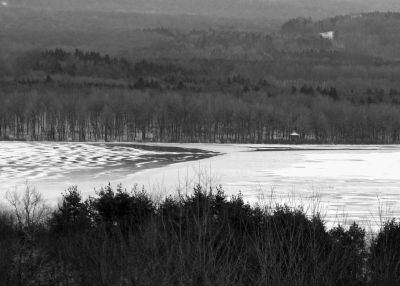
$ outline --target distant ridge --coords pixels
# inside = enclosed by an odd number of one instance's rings
[[[104,0],[9,0],[9,7],[26,7],[38,9],[71,10],[112,11],[135,12],[153,14],[176,14],[199,15],[206,15],[219,17],[242,18],[254,18],[265,17],[273,19],[287,19],[300,16],[318,19],[326,18],[335,15],[376,11],[400,11],[400,1],[388,0],[375,1],[369,0],[270,0],[159,0],[114,0],[110,1]]]

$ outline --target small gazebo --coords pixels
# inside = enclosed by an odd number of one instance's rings
[[[296,132],[294,130],[290,135],[290,137],[299,138],[300,136],[301,135]]]
[[[299,134],[295,131],[294,131],[289,135],[289,139],[294,142],[298,142],[300,138],[300,134]]]

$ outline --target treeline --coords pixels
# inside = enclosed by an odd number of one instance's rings
[[[57,209],[52,211],[46,207],[39,193],[29,188],[23,193],[8,193],[6,197],[12,210],[0,212],[0,284],[5,285],[214,285],[288,285],[311,286],[315,285],[352,286],[398,285],[400,281],[400,224],[394,220],[385,222],[372,239],[368,240],[365,231],[355,223],[348,227],[339,225],[328,230],[324,221],[318,213],[307,213],[302,207],[292,208],[285,206],[261,205],[253,207],[245,203],[240,195],[227,198],[221,188],[209,189],[196,186],[192,194],[166,198],[155,203],[145,191],[134,190],[129,192],[119,187],[114,191],[109,185],[99,191],[96,196],[83,200],[76,186],[65,192]]]
[[[55,74],[64,74],[75,77],[96,77],[112,79],[129,79],[147,76],[151,76],[155,77],[160,75],[187,74],[191,72],[180,66],[170,62],[162,63],[158,63],[151,61],[142,60],[134,63],[122,57],[111,57],[107,54],[103,55],[94,51],[84,51],[77,49],[72,53],[57,47],[55,50],[47,50],[37,55],[32,55],[30,59],[25,59],[25,63],[22,63],[24,70],[43,71],[50,75]]]
[[[365,104],[355,103],[341,99],[334,88],[311,92],[309,88],[303,86],[300,91],[271,93],[253,90],[234,94],[213,92],[205,93],[185,91],[174,91],[166,92],[100,88],[58,88],[36,90],[28,89],[20,91],[6,90],[0,93],[0,137],[4,139],[23,140],[93,141],[151,141],[260,143],[291,142],[290,133],[294,130],[303,135],[297,142],[320,143],[398,143],[400,139],[400,106],[385,102]]]
[[[133,60],[122,57],[115,57],[93,51],[85,51],[77,49],[70,51],[59,48],[38,53],[28,53],[17,58],[13,64],[15,70],[9,74],[17,80],[29,78],[34,79],[46,76],[61,76],[86,80],[95,79],[124,80],[132,84],[140,79],[156,81],[161,87],[168,88],[173,81],[194,85],[198,88],[206,89],[217,81],[225,81],[229,78],[238,77],[244,77],[256,81],[263,80],[266,76],[280,81],[293,80],[303,80],[317,82],[335,82],[343,78],[363,81],[367,85],[372,81],[384,81],[388,87],[398,87],[397,80],[400,74],[400,64],[395,61],[384,60],[351,52],[328,50],[323,50],[316,48],[290,52],[283,47],[276,47],[275,52],[265,48],[261,48],[264,57],[254,59],[246,57],[229,57],[224,49],[220,51],[221,56],[210,56],[204,55],[187,57],[182,54],[178,57],[170,56],[166,50],[157,59],[145,57]],[[368,88],[377,88],[369,84]],[[228,41],[227,47],[231,47]],[[249,51],[249,47],[243,49]]]

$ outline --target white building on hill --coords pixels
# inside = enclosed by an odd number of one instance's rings
[[[335,32],[333,31],[327,31],[329,32],[324,32],[320,33],[320,36],[325,39],[333,40],[335,37]]]

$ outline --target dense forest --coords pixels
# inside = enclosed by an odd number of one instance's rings
[[[383,221],[379,232],[369,239],[365,229],[354,223],[349,226],[338,225],[327,231],[324,219],[312,207],[302,206],[294,207],[275,205],[273,201],[268,201],[261,205],[253,206],[246,204],[240,194],[228,199],[221,187],[210,189],[197,185],[191,194],[155,200],[143,190],[126,191],[120,186],[115,190],[108,186],[102,189],[94,196],[84,200],[75,186],[64,193],[58,208],[50,210],[38,192],[28,187],[25,192],[13,192],[6,194],[10,208],[0,213],[0,285],[111,285],[244,285],[353,286],[400,285],[400,248],[398,243],[400,236],[400,224],[393,220]]]
[[[84,39],[92,29],[91,17],[87,22],[77,14],[75,38],[68,28],[41,26],[39,18],[30,28],[33,35],[47,34],[37,38],[35,45],[18,35],[18,21],[14,9],[2,31],[0,41],[8,43],[0,53],[0,138],[10,140],[145,141],[265,143],[291,142],[290,133],[295,131],[301,134],[300,142],[331,143],[398,143],[400,139],[400,63],[397,59],[398,49],[383,46],[395,47],[400,44],[399,13],[371,13],[354,16],[343,16],[317,21],[307,18],[291,19],[276,29],[261,30],[262,24],[244,29],[222,25],[212,28],[196,22],[196,27],[169,25],[171,19],[165,22],[165,26],[155,27],[153,18],[136,29],[134,21],[126,15],[127,28],[123,31],[122,22],[111,21],[102,33],[110,33],[110,38],[94,33],[90,39]],[[64,28],[69,32],[56,42],[64,43],[56,47],[50,44]],[[328,39],[320,34],[332,30],[335,37]],[[126,34],[136,38],[129,47],[130,40],[124,40]],[[93,48],[91,39],[97,44],[101,52]],[[58,21],[66,21],[66,13]]]
[[[262,91],[249,91],[235,96],[218,92],[210,92],[170,91],[159,94],[157,87],[146,92],[137,88],[142,84],[140,80],[130,88],[88,87],[81,87],[79,83],[73,89],[69,83],[67,88],[59,87],[47,88],[45,92],[31,89],[1,93],[0,135],[6,139],[51,140],[108,141],[143,141],[208,142],[264,143],[283,142],[289,140],[289,133],[296,130],[304,136],[303,140],[314,142],[351,143],[393,143],[399,140],[400,117],[399,106],[382,100],[379,91],[371,91],[371,95],[365,96],[367,102],[354,104],[346,100],[337,100],[338,95],[334,88],[318,90],[303,86],[299,92],[271,95]]]

